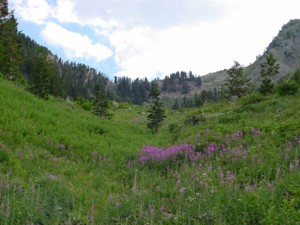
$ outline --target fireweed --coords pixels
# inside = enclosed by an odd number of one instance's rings
[[[141,163],[151,162],[164,161],[168,161],[181,162],[184,160],[189,160],[193,161],[198,160],[201,156],[202,155],[200,152],[196,152],[195,149],[194,145],[184,144],[183,144],[176,146],[172,146],[168,148],[164,149],[161,149],[157,147],[149,146],[144,146],[144,147],[141,151],[139,159],[140,164]]]
[[[185,143],[180,145],[176,145],[163,149],[153,146],[148,145],[144,146],[140,153],[138,161],[139,163],[144,164],[150,162],[154,163],[157,162],[166,162],[164,161],[180,163],[184,161],[197,161],[202,158],[211,157],[211,155],[220,154],[221,156],[225,155],[233,161],[235,161],[241,158],[245,159],[247,154],[247,150],[241,145],[234,148],[230,148],[229,145],[230,142],[243,139],[245,135],[242,131],[238,131],[230,135],[226,135],[224,143],[219,145],[215,142],[207,143],[206,147],[203,147],[203,149],[197,150],[195,146],[190,144]],[[254,136],[257,136],[261,134],[260,130],[253,128],[252,127],[249,133]],[[200,136],[199,134],[196,140],[200,141],[199,140]],[[208,134],[207,130],[205,134]]]

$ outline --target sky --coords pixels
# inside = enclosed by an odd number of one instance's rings
[[[203,75],[231,67],[235,60],[246,66],[255,61],[257,55],[262,54],[271,41],[278,33],[282,26],[290,20],[299,18],[300,0],[294,0],[138,0],[10,0],[9,5],[19,23],[19,30],[50,50],[63,59],[85,64],[102,72],[112,79],[116,76],[127,76],[133,79],[146,77],[150,79],[165,76],[177,71],[191,71],[197,75]]]

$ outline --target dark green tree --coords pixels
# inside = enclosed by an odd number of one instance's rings
[[[22,80],[20,71],[21,55],[21,49],[20,42],[18,36],[18,32],[17,28],[18,24],[13,14],[13,12],[9,12],[8,8],[8,4],[7,0],[1,0],[0,3],[0,71],[7,79],[12,80]]]
[[[261,72],[260,72],[262,79],[262,83],[259,89],[260,93],[264,95],[266,95],[272,92],[274,85],[272,81],[272,77],[279,73],[279,71],[280,65],[278,64],[276,59],[272,53],[271,52],[267,55],[266,60],[266,61],[261,64]]]
[[[228,75],[229,75],[227,79],[225,80],[224,87],[225,94],[230,97],[235,97],[239,98],[249,93],[253,90],[253,86],[249,79],[244,76],[243,71],[243,67],[236,61],[235,61],[233,66],[228,70],[227,71]]]
[[[165,112],[163,104],[160,99],[159,97],[160,95],[160,91],[157,82],[156,83],[155,81],[151,83],[150,93],[149,96],[151,100],[151,106],[148,112],[149,112],[148,117],[148,121],[147,126],[153,133],[158,131],[159,126],[161,125],[165,117]]]
[[[201,77],[199,76],[195,78],[195,82],[197,87],[201,87],[202,83]]]
[[[94,109],[93,113],[97,116],[104,118],[111,118],[112,115],[108,112],[109,108],[109,103],[106,96],[105,95],[104,91],[98,84],[96,87],[96,92],[95,97],[93,101]]]
[[[194,107],[194,101],[193,100],[195,99],[188,97],[184,96],[182,99],[182,108],[189,108]]]
[[[194,103],[195,107],[199,107],[203,105],[204,103],[201,98],[201,95],[198,95],[197,92],[194,96]]]
[[[178,99],[176,98],[173,106],[172,107],[173,110],[178,110],[180,108],[179,105]]]
[[[49,95],[52,95],[57,97],[61,97],[62,91],[62,90],[58,75],[54,65],[50,58],[49,53],[47,49],[43,47],[39,47],[38,53],[32,65],[32,70],[31,74],[32,78],[32,84],[31,91],[39,97],[42,98],[47,99]]]

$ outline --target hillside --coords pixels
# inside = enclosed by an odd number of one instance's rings
[[[295,20],[290,20],[287,24],[283,26],[279,33],[273,40],[267,48],[265,53],[255,62],[253,64],[246,68],[246,74],[254,80],[259,79],[260,65],[265,59],[268,53],[268,52],[272,52],[276,58],[280,66],[279,74],[275,77],[275,81],[277,81],[285,76],[290,72],[300,68],[300,19]]]
[[[63,97],[69,97],[76,99],[81,97],[86,98],[91,98],[94,94],[96,84],[100,85],[105,90],[108,97],[118,101],[124,101],[140,105],[147,102],[147,94],[149,91],[149,84],[148,80],[144,80],[138,79],[132,80],[126,77],[115,78],[114,82],[110,81],[105,75],[88,66],[71,62],[64,62],[48,50],[51,59],[55,68],[55,72],[59,77]],[[281,30],[266,49],[263,55],[258,57],[254,63],[245,68],[245,74],[249,77],[256,83],[260,80],[260,64],[264,61],[267,54],[271,51],[274,55],[280,65],[280,73],[274,79],[276,82],[291,72],[299,68],[300,66],[299,54],[300,50],[300,20],[292,20],[281,28]],[[158,80],[162,93],[162,97],[170,100],[171,106],[176,98],[181,99],[185,96],[190,97],[200,93],[203,90],[209,90],[216,93],[214,99],[218,98],[218,90],[227,76],[226,70],[208,74],[201,77],[191,72],[178,72],[167,75],[164,79]],[[22,60],[21,70],[28,81],[30,85],[34,85],[34,78],[32,74],[33,65],[36,60],[38,53],[38,48],[45,48],[40,46],[28,37],[23,34],[19,34],[22,46]]]
[[[276,37],[274,37],[272,41],[261,56],[259,56],[255,62],[245,68],[245,74],[250,78],[256,83],[260,77],[260,72],[261,68],[260,65],[265,59],[269,52],[272,52],[277,60],[280,66],[279,74],[274,78],[275,82],[279,80],[285,76],[290,72],[300,68],[300,19],[290,20],[286,25],[284,25]],[[221,71],[219,72],[213,73],[202,76],[203,84],[207,87],[214,88],[220,86],[222,82],[226,79],[227,75],[226,71]]]
[[[58,81],[56,83],[57,86],[60,86],[61,92],[60,96],[66,98],[68,97],[74,99],[81,97],[84,98],[88,98],[94,95],[95,91],[97,85],[100,85],[104,90],[111,83],[107,77],[102,73],[95,70],[95,69],[83,64],[73,63],[75,62],[64,61],[49,50],[45,47],[38,44],[33,40],[29,37],[23,34],[24,33],[19,33],[18,35],[21,46],[21,51],[22,59],[20,67],[21,72],[30,86],[34,86],[37,85],[35,71],[36,63],[39,58],[41,50],[47,51],[48,58],[51,61],[53,74],[57,77]],[[46,79],[45,77],[42,79]]]
[[[110,120],[98,118],[80,108],[74,103],[52,98],[46,101],[40,99],[0,77],[0,224],[171,224],[297,224],[300,220],[300,202],[299,198],[300,182],[299,158],[300,144],[300,116],[299,95],[286,97],[275,95],[264,97],[256,94],[228,104],[206,104],[201,111],[197,109],[176,111],[168,111],[166,121],[158,134],[152,134],[145,128],[147,107],[122,104],[114,109],[114,117]],[[204,116],[201,123],[191,126],[187,120],[191,115]]]

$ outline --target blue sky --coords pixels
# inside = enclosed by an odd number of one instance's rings
[[[15,10],[15,15],[19,23],[19,29],[39,43],[47,47],[55,54],[64,59],[86,64],[104,73],[111,78],[115,76],[144,77],[152,78],[164,76],[179,70],[192,71],[198,75],[202,75],[231,67],[235,60],[246,66],[253,62],[257,55],[261,54],[281,28],[285,24],[291,19],[299,18],[300,0],[155,0],[32,0],[9,0],[10,8]]]

